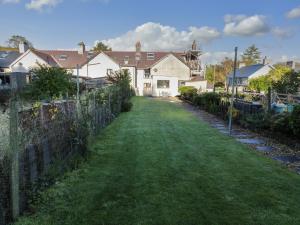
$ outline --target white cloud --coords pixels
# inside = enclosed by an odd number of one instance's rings
[[[11,3],[15,4],[20,2],[20,0],[0,0],[0,3],[3,4],[7,4]]]
[[[185,31],[180,31],[173,27],[169,26],[165,26],[158,23],[148,22],[137,27],[118,37],[101,41],[115,50],[133,50],[136,42],[141,41],[143,50],[184,50],[191,46],[194,39],[200,44],[204,44],[208,43],[217,38],[221,35],[219,31],[214,28],[208,27],[206,26],[198,28],[199,27],[190,27]]]
[[[266,22],[266,17],[261,15],[255,15],[247,17],[246,15],[226,15],[224,18],[225,23],[224,32],[226,35],[235,36],[254,36],[261,35],[267,33],[270,29],[269,25]]]
[[[279,38],[282,39],[284,39],[292,37],[294,34],[294,30],[290,28],[284,28],[276,27],[273,29],[272,30],[273,35],[274,35]]]
[[[234,52],[230,52],[222,51],[220,52],[205,52],[202,56],[201,54],[200,59],[203,65],[216,64],[221,62],[227,57],[231,59],[234,59]]]
[[[64,0],[31,0],[30,2],[26,4],[26,8],[30,10],[32,10],[43,11],[44,9],[51,8],[55,7],[55,6],[63,1]]]
[[[290,11],[286,14],[287,18],[291,19],[298,18],[300,17],[300,6],[299,6],[295,8]]]

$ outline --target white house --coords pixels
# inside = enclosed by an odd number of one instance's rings
[[[193,75],[197,74],[200,69],[199,64],[198,57],[192,54],[196,52],[196,44],[194,43],[191,51],[185,52],[156,52],[158,51],[149,52],[141,51],[141,42],[136,42],[136,51],[107,51],[99,53],[98,55],[94,57],[86,64],[82,66],[79,72],[80,76],[92,78],[104,77],[113,72],[119,70],[128,70],[132,76],[132,85],[135,89],[137,94],[141,96],[145,95],[158,96],[175,96],[179,94],[178,91],[179,86],[190,80]]]
[[[55,66],[65,68],[72,72],[74,76],[78,74],[82,78],[92,79],[97,78],[103,78],[115,71],[128,69],[132,77],[132,86],[136,91],[137,95],[166,96],[175,96],[179,94],[178,91],[179,86],[183,85],[200,72],[200,66],[198,58],[199,53],[195,41],[192,46],[192,49],[186,52],[164,52],[152,51],[146,52],[141,50],[141,42],[136,42],[135,51],[108,51],[97,53],[86,51],[84,43],[80,43],[80,47],[78,51],[47,50],[41,50],[29,49],[11,64],[11,69],[14,70],[21,67],[28,71],[39,64],[43,64],[49,66]]]

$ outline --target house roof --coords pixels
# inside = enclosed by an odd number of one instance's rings
[[[8,51],[0,51],[0,67],[3,68],[8,68],[12,62],[13,62],[21,55],[18,51],[10,50]]]
[[[81,66],[85,64],[92,58],[96,55],[95,53],[91,52],[84,52],[83,54],[79,54],[78,51],[58,50],[33,50],[33,52],[49,64],[49,65],[62,67],[68,69],[73,69],[77,67],[77,65]]]
[[[196,76],[192,78],[189,82],[194,82],[201,81],[205,81],[205,78],[202,76]]]
[[[138,53],[134,51],[105,51],[104,53],[110,57],[112,59],[118,64],[121,66],[133,66],[138,68],[139,69],[143,69],[150,68],[155,64],[157,63],[165,57],[170,54],[174,55],[176,57],[184,63],[185,63],[183,58],[185,55],[185,53],[175,52],[142,52]],[[146,57],[152,54],[152,58]],[[137,56],[139,56],[139,60],[137,60]],[[126,65],[125,61],[129,61]]]
[[[236,72],[236,77],[244,78],[248,78],[249,77],[262,68],[266,66],[270,66],[269,65],[261,64],[256,64],[254,65],[247,66],[237,69]],[[229,73],[229,77],[233,77],[233,71],[230,75]]]

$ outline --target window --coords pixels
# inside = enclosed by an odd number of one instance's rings
[[[144,83],[144,88],[151,88],[151,83]]]
[[[147,60],[154,60],[155,58],[155,53],[149,52],[147,54]]]
[[[144,77],[145,79],[149,79],[150,77],[150,73],[151,75],[150,69],[145,69],[144,72]]]
[[[185,81],[178,81],[178,87],[180,87],[185,86]]]
[[[165,88],[169,88],[170,84],[170,81],[168,80],[157,80],[157,88],[161,88],[161,89]]]
[[[67,60],[67,55],[60,55],[59,58],[59,60],[63,61]]]
[[[107,69],[107,75],[112,75],[113,71],[112,69]]]

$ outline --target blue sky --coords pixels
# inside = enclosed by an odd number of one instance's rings
[[[250,44],[255,44],[259,47],[263,54],[271,58],[275,61],[289,59],[300,59],[300,0],[175,0],[61,0],[0,0],[0,44],[4,44],[7,39],[13,34],[19,34],[28,38],[36,48],[45,49],[71,49],[76,48],[78,42],[83,41],[89,46],[93,46],[96,40],[103,41],[116,50],[131,50],[137,39],[141,41],[145,50],[185,50],[190,44],[192,39],[196,39],[204,53],[207,60],[219,60],[225,56],[232,55],[233,47],[238,46],[241,52]]]

